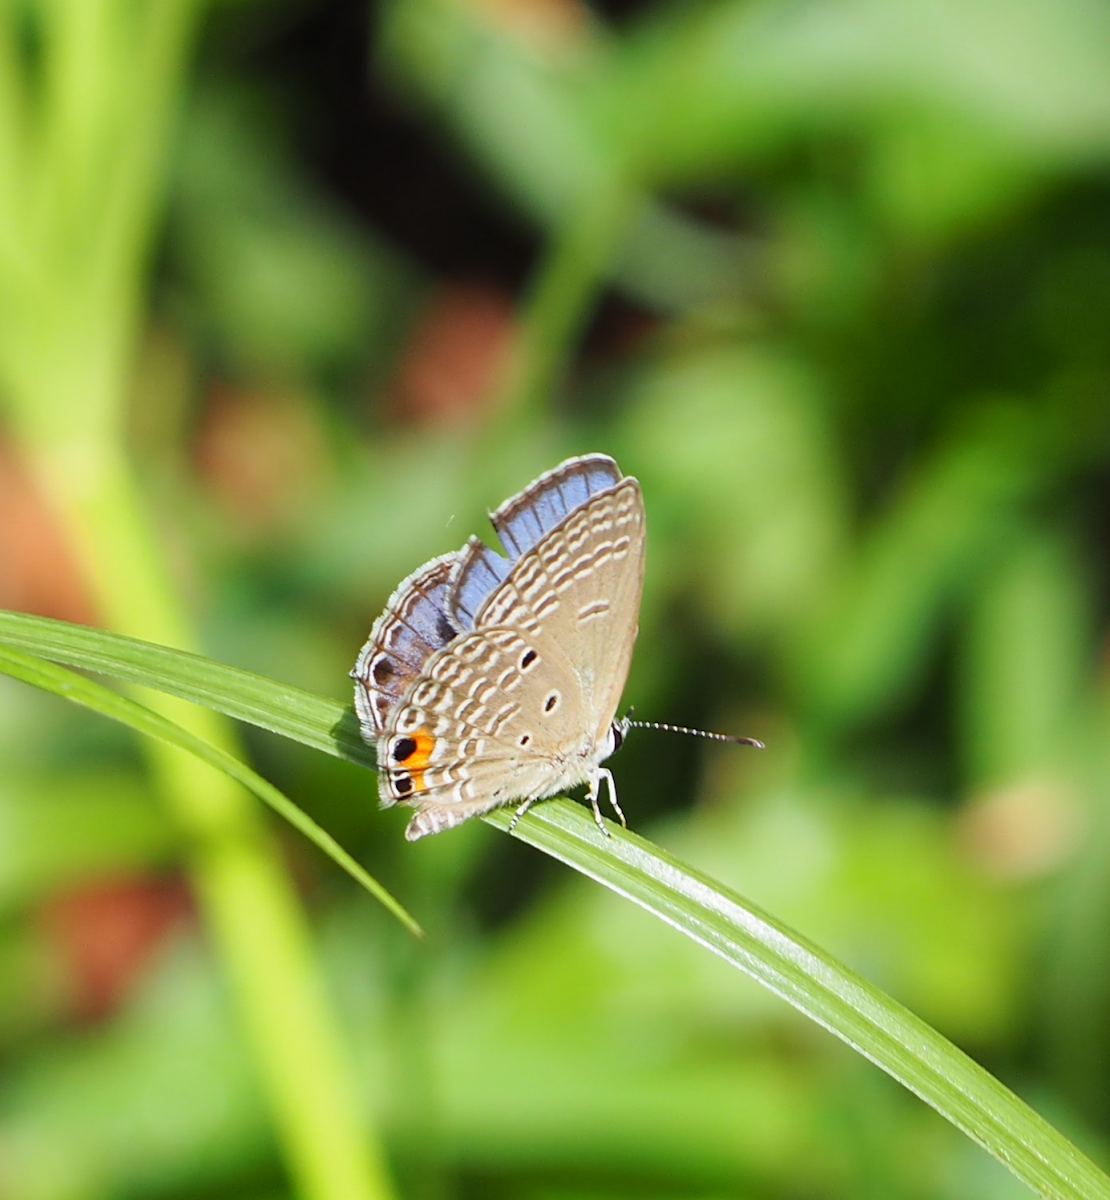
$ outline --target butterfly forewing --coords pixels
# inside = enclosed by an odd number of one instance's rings
[[[519,559],[560,526],[569,515],[595,495],[621,482],[621,472],[614,460],[600,453],[568,460],[542,475],[525,489],[502,504],[490,517],[506,553],[501,554],[473,536],[459,553],[459,560],[451,579],[451,601],[456,621],[463,630],[473,628],[476,616],[490,596],[498,589]]]
[[[542,475],[525,489],[502,504],[491,516],[491,521],[509,557],[514,560],[529,550],[593,495],[620,482],[622,475],[615,461],[607,455],[591,454],[567,461]]]
[[[492,593],[476,617],[476,627],[503,625],[518,628],[530,636],[537,652],[548,662],[562,661],[577,682],[574,711],[581,718],[582,728],[600,740],[609,728],[627,678],[637,628],[643,576],[644,540],[644,512],[638,481],[629,478],[592,497],[517,562],[502,586]]]

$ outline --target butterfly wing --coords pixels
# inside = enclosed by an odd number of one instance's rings
[[[379,743],[379,784],[383,805],[404,801],[419,807],[405,835],[412,840],[513,800],[548,796],[594,776],[626,678],[636,633],[643,572],[644,516],[638,481],[629,477],[590,495],[502,571],[503,559],[473,538],[453,566],[448,601],[450,621],[475,627],[432,655],[390,715]],[[527,491],[497,511],[500,515]]]
[[[559,527],[569,515],[595,495],[619,483],[623,476],[614,460],[605,455],[593,454],[567,460],[540,477],[522,491],[504,502],[490,517],[508,557],[498,553],[473,536],[460,553],[462,560],[452,580],[452,603],[457,619],[464,628],[473,628],[482,605],[504,580],[516,562]]]
[[[644,509],[638,480],[628,476],[588,498],[515,562],[501,585],[487,595],[474,615],[475,627],[502,626],[517,628],[529,636],[549,664],[559,659],[577,682],[576,704],[587,729],[598,742],[606,735],[625,685],[638,626],[644,563]],[[466,581],[471,564],[494,553],[478,543],[463,548],[456,568],[450,602],[453,613],[459,614],[460,581]]]
[[[365,739],[371,743],[383,733],[389,714],[421,672],[431,655],[454,639],[459,632],[449,614],[449,581],[463,553],[456,551],[428,561],[398,585],[381,615],[375,623],[351,673],[355,681],[355,705]]]
[[[398,585],[372,630],[351,674],[356,681],[355,702],[365,738],[372,742],[382,734],[389,711],[398,703],[431,655],[460,633],[475,628],[474,614],[505,579],[517,560],[560,525],[566,516],[592,495],[621,481],[621,473],[615,461],[604,454],[591,454],[566,460],[501,505],[490,517],[510,558],[492,551],[474,537],[463,549],[434,559],[420,567]]]
[[[516,799],[545,796],[572,785],[584,777],[584,754],[588,751],[573,700],[575,679],[558,660],[543,664],[528,638],[512,628],[492,628],[462,636],[428,661],[427,669],[394,713],[379,745],[379,789],[383,805],[405,802],[419,807],[406,833],[410,840],[448,827]]]

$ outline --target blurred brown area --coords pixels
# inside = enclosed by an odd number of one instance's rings
[[[323,483],[328,469],[325,441],[310,399],[289,388],[236,387],[216,378],[209,387],[194,450],[201,485],[227,514],[256,536],[294,524],[299,513],[311,505],[314,493]]]
[[[178,875],[135,875],[91,882],[62,890],[41,907],[38,921],[61,960],[69,995],[69,1010],[74,1019],[82,1021],[104,1019],[122,1003],[165,938],[195,918],[192,902],[183,880]]]
[[[28,468],[11,445],[0,437],[0,607],[85,624],[95,624],[95,617],[92,602],[62,528]]]
[[[492,285],[469,282],[444,282],[432,289],[409,334],[387,390],[389,411],[400,421],[430,426],[467,424],[489,410],[506,366],[513,332],[513,308],[510,296]]]

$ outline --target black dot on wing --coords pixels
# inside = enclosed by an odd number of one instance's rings
[[[416,741],[410,737],[400,737],[395,742],[392,751],[392,756],[395,762],[403,762],[409,758],[415,751],[417,747]]]
[[[544,711],[548,713],[552,712],[557,706],[559,702],[559,694],[556,692],[552,692],[546,699],[544,705]]]
[[[371,671],[374,681],[378,684],[384,686],[395,673],[395,668],[392,662],[388,658],[380,657],[374,663]]]
[[[519,741],[519,745],[523,747],[527,746],[531,740],[531,735],[526,733],[520,737]]]
[[[443,644],[446,644],[454,639],[457,635],[457,631],[443,614],[439,614],[437,618],[436,627],[437,634]]]
[[[413,790],[414,785],[411,776],[405,775],[399,775],[393,781],[393,787],[395,792],[400,796],[408,796]]]
[[[530,648],[522,656],[520,662],[520,669],[525,670],[537,659],[537,652]]]

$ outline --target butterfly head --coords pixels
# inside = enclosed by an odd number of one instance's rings
[[[619,718],[615,718],[609,726],[599,759],[600,762],[607,759],[619,749],[623,743],[631,724],[630,718],[626,716]]]

